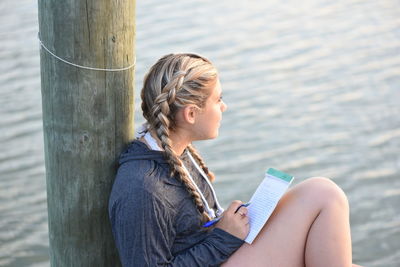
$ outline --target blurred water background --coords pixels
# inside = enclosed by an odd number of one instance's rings
[[[347,193],[351,207],[351,222],[354,262],[368,266],[400,267],[400,2],[393,0],[343,0],[267,1],[211,0],[161,1],[137,1],[137,13],[136,126],[142,122],[139,106],[139,93],[144,73],[161,55],[178,51],[201,53],[211,59],[219,69],[225,101],[228,105],[218,139],[197,144],[209,166],[217,175],[216,190],[225,207],[233,199],[248,200],[263,177],[267,167],[274,167],[294,175],[297,183],[311,176],[326,176],[332,178]],[[41,106],[37,11],[37,1],[19,0],[1,0],[0,5],[0,261],[0,266],[49,266],[47,213]]]

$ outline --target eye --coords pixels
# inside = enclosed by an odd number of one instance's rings
[[[219,98],[218,102],[222,102],[223,100],[222,94]]]

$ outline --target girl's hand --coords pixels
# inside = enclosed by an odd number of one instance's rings
[[[234,200],[230,205],[226,211],[221,215],[223,216],[218,222],[215,227],[217,227],[243,240],[245,239],[249,232],[250,227],[249,224],[249,220],[247,216],[248,211],[246,207],[242,207],[235,213],[236,209],[243,203],[238,200]]]

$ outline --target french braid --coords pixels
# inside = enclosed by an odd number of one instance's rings
[[[170,133],[175,127],[175,116],[178,109],[183,107],[188,104],[194,104],[200,108],[204,106],[209,93],[209,86],[214,83],[217,76],[216,70],[208,60],[195,54],[171,54],[163,57],[152,67],[146,76],[141,94],[143,115],[149,123],[149,130],[155,133],[159,139],[166,155],[166,159],[170,167],[170,171],[171,179],[179,178],[186,187],[202,217],[203,222],[211,219],[206,211],[200,195],[195,188],[183,167],[182,162],[171,146]],[[209,175],[210,181],[214,180],[214,175],[209,172],[202,159],[195,149],[189,146],[188,148],[203,169]]]

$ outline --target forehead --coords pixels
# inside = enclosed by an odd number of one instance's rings
[[[218,78],[215,84],[214,88],[213,88],[210,96],[213,97],[220,97],[220,96],[222,92],[222,90],[221,85],[219,80]]]

